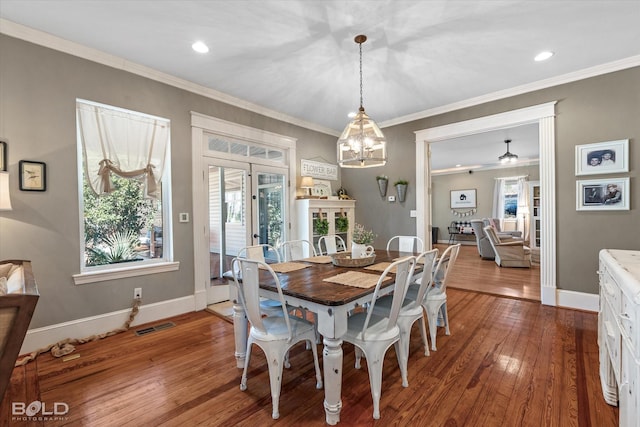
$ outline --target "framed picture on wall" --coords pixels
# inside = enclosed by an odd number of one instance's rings
[[[585,175],[605,174],[623,172],[628,172],[629,168],[628,163],[628,139],[581,145],[576,146],[576,153],[575,157],[576,165],[576,176]]]
[[[450,190],[450,208],[453,209],[476,208],[476,189],[470,189],[466,190]]]
[[[623,178],[584,180],[578,180],[576,183],[576,210],[581,211],[596,210],[600,211],[605,210],[630,210],[630,202],[629,198],[630,192],[630,178]]]
[[[46,164],[42,162],[23,160],[19,161],[19,186],[21,191],[46,191]]]
[[[5,141],[0,141],[0,171],[7,171],[7,145]]]

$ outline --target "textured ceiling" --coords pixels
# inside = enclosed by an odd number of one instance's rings
[[[1,0],[0,17],[171,75],[238,99],[258,109],[268,109],[337,136],[347,122],[347,113],[357,110],[359,102],[358,45],[352,40],[356,34],[366,34],[369,39],[363,46],[364,103],[367,113],[384,127],[475,98],[492,96],[516,88],[521,88],[602,65],[631,59],[640,64],[640,1],[589,0],[567,1],[526,0],[496,1],[309,0],[155,1],[71,0]],[[207,55],[194,53],[189,46],[199,39],[211,48]],[[552,50],[557,54],[546,62],[535,63],[532,58],[542,50]],[[499,151],[504,152],[503,135],[498,135]]]

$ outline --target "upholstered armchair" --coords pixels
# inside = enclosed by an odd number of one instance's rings
[[[501,234],[506,235],[510,235],[515,238],[522,238],[522,231],[501,231],[501,221],[497,218],[483,218],[483,226],[485,227],[490,225],[494,227],[499,236],[502,238]]]
[[[482,259],[493,260],[495,259],[495,254],[493,249],[484,231],[483,226],[483,221],[479,219],[471,220],[470,222],[475,234],[478,252]]]
[[[508,239],[503,241],[497,234],[495,230],[492,226],[487,226],[483,228],[486,235],[495,254],[495,263],[502,267],[522,267],[529,268],[531,265],[531,251],[529,247],[525,246],[523,240]]]

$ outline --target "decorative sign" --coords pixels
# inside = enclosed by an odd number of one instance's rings
[[[476,208],[476,189],[470,189],[468,190],[450,190],[450,209],[461,209]]]
[[[309,160],[301,159],[301,169],[300,176],[310,176],[314,178],[326,179],[331,180],[338,180],[338,166],[326,163],[322,163]]]

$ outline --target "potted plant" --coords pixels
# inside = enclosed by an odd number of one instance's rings
[[[353,232],[352,239],[351,258],[363,258],[372,255],[374,250],[371,245],[375,239],[376,235],[372,230],[367,230],[363,225],[355,223],[354,228]]]
[[[404,180],[399,180],[394,183],[394,185],[396,188],[397,193],[399,202],[404,202],[405,200],[407,187],[408,185],[408,181]]]
[[[385,197],[386,195],[388,183],[388,177],[385,175],[381,175],[376,177],[381,197]]]

